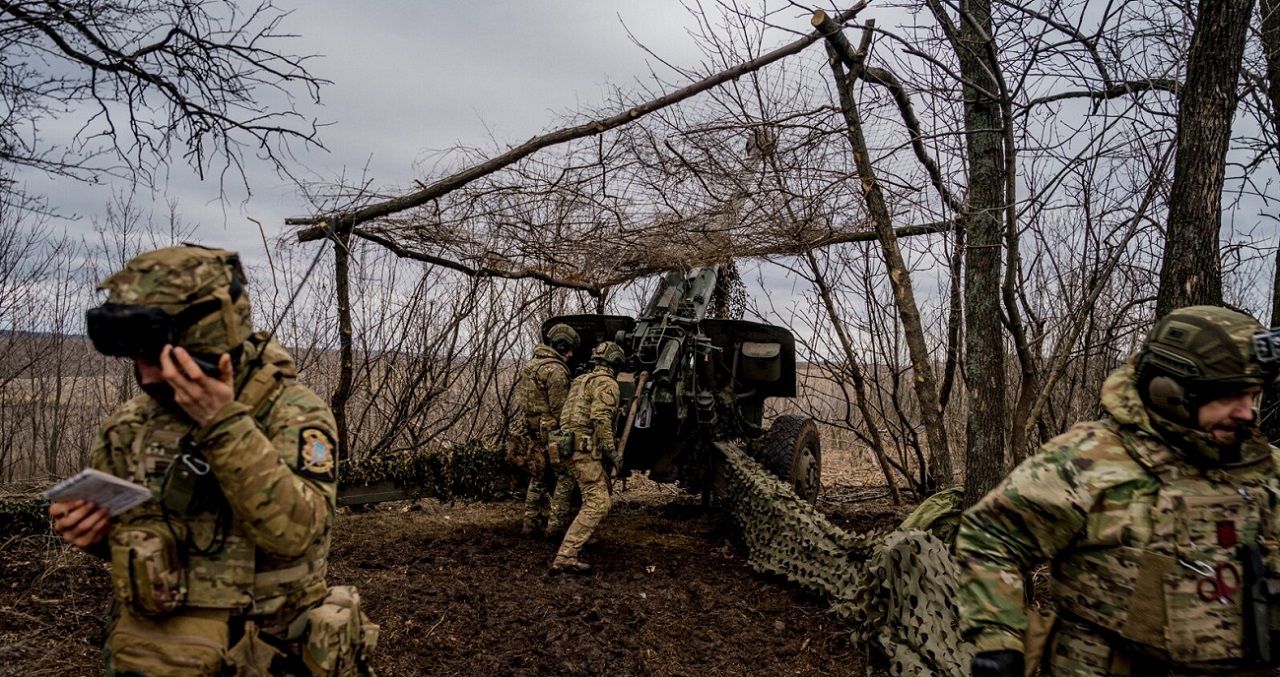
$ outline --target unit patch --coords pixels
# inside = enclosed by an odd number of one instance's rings
[[[335,481],[335,463],[333,445],[328,435],[319,428],[306,428],[301,431],[299,441],[299,454],[297,466],[299,474],[323,481]]]

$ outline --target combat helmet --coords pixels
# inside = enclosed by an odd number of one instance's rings
[[[595,362],[606,365],[616,372],[621,370],[625,363],[625,353],[617,343],[610,341],[605,341],[598,344],[593,350],[590,358]]]
[[[572,350],[577,349],[580,344],[580,338],[577,332],[567,324],[559,323],[549,328],[546,333],[545,338],[546,343],[558,352],[564,354]]]
[[[106,355],[156,359],[166,343],[182,346],[196,357],[214,357],[237,350],[253,331],[250,307],[245,287],[247,283],[237,252],[187,245],[145,252],[130,260],[122,269],[103,280],[97,288],[108,292],[107,302],[86,312],[88,332],[97,350]]]
[[[1265,386],[1275,381],[1280,369],[1280,328],[1267,330],[1257,320],[1242,312],[1219,306],[1190,306],[1174,310],[1155,323],[1137,359],[1137,383],[1144,402],[1157,414],[1175,423],[1195,428],[1197,411],[1201,405],[1253,386]]]

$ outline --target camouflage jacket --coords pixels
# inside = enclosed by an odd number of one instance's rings
[[[534,350],[534,357],[522,366],[518,388],[519,396],[531,434],[535,435],[558,428],[560,416],[569,388],[569,368],[563,356],[551,347],[540,343]]]
[[[578,376],[571,385],[561,416],[561,428],[574,432],[586,441],[592,451],[598,453],[612,454],[616,448],[614,436],[614,423],[619,403],[619,386],[612,370],[604,366],[596,366],[591,372]]]
[[[1132,366],[1114,371],[1103,386],[1102,403],[1108,415],[1101,420],[1079,424],[1045,444],[1039,453],[1019,465],[999,486],[963,514],[955,546],[962,572],[959,602],[963,630],[979,650],[1022,649],[1029,616],[1025,605],[1024,572],[1040,562],[1051,562],[1051,591],[1057,611],[1148,648],[1155,655],[1174,664],[1213,667],[1241,662],[1244,656],[1243,587],[1237,582],[1215,595],[1214,582],[1231,579],[1242,571],[1236,549],[1238,544],[1259,543],[1267,569],[1279,572],[1277,451],[1258,438],[1243,444],[1241,463],[1211,467],[1193,466],[1187,454],[1166,441],[1183,442],[1151,418],[1138,396]]]
[[[336,502],[335,423],[329,407],[313,392],[295,381],[296,370],[289,355],[274,341],[263,347],[264,335],[258,334],[249,341],[239,364],[242,370],[259,352],[264,352],[262,365],[243,379],[237,400],[221,408],[209,423],[200,427],[142,395],[123,404],[103,425],[92,453],[91,466],[151,488],[156,498],[115,518],[108,540],[111,548],[113,588],[122,603],[135,602],[142,583],[128,561],[137,556],[137,533],[172,533],[182,571],[157,574],[182,576],[176,588],[183,590],[178,605],[227,609],[259,618],[265,627],[279,626],[325,595],[326,562]],[[181,468],[185,438],[186,448],[198,450],[197,468],[202,458],[216,484],[203,484],[199,495],[200,507],[179,514],[165,504],[165,480],[172,465]],[[130,538],[136,543],[131,555]]]

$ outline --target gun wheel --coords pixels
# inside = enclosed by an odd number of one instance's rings
[[[811,504],[815,504],[821,489],[821,451],[818,430],[812,419],[794,415],[783,415],[775,418],[761,446],[761,461],[769,470],[782,479],[790,483],[798,496]]]

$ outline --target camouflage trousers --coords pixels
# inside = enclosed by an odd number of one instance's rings
[[[1226,666],[1200,670],[1185,670],[1140,652],[1127,642],[1110,638],[1092,626],[1060,618],[1054,631],[1039,674],[1048,677],[1186,677],[1193,675],[1230,675],[1238,677],[1264,677],[1273,673],[1268,668],[1233,668]]]
[[[611,503],[605,472],[600,460],[585,452],[577,452],[569,461],[568,470],[582,492],[582,506],[567,531],[557,554],[557,558],[576,557],[589,538],[596,527],[609,511]],[[559,485],[557,485],[557,496],[559,493]]]
[[[103,660],[107,677],[269,677],[313,677],[320,674],[335,677],[370,677],[374,674],[367,661],[376,647],[379,628],[363,613],[355,587],[334,586],[322,602],[296,615],[291,623],[278,627],[261,628],[262,620],[231,614],[230,610],[184,607],[164,616],[154,618],[134,613],[128,606],[114,601],[108,614]]]
[[[572,516],[573,502],[574,493],[578,486],[568,464],[558,461],[551,470],[554,486],[550,501],[550,508],[546,526],[547,533],[551,535],[559,535],[564,532]],[[526,500],[526,516],[528,504]]]
[[[548,466],[542,475],[530,477],[526,490],[523,517],[523,523],[526,531],[540,529],[547,523],[549,505],[556,482],[555,473]]]

